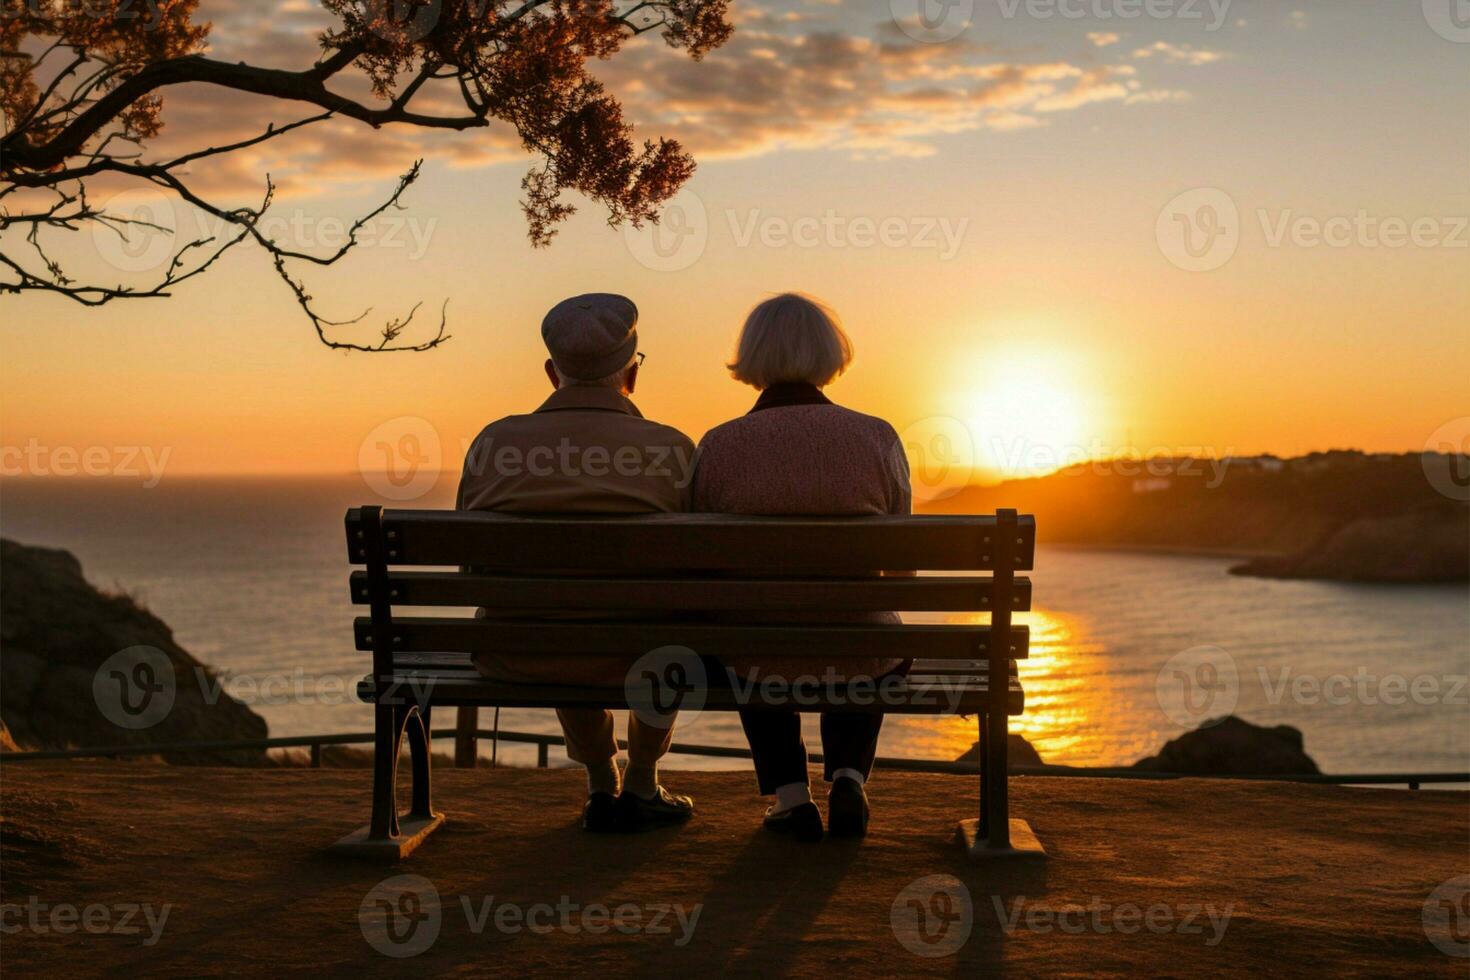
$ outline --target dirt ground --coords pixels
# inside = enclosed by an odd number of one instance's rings
[[[880,773],[871,787],[874,820],[867,840],[803,845],[762,832],[752,777],[744,773],[670,772],[666,784],[697,799],[696,817],[688,826],[632,836],[592,837],[576,829],[582,778],[568,770],[437,771],[434,800],[449,822],[403,864],[386,867],[329,856],[323,848],[367,819],[369,774],[353,770],[231,770],[109,763],[8,764],[0,774],[3,849],[0,853],[0,966],[7,976],[362,976],[406,972],[427,975],[980,975],[1047,976],[1467,975],[1470,917],[1470,797],[1465,793],[1359,789],[1195,780],[1161,782],[1044,778],[1012,779],[1013,814],[1028,820],[1050,854],[1039,864],[968,862],[953,840],[954,824],[975,811],[975,781],[966,777]]]

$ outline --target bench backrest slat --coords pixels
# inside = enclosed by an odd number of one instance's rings
[[[493,609],[527,611],[546,610],[570,611],[624,609],[646,611],[735,610],[867,612],[882,611],[990,611],[994,585],[990,576],[946,576],[814,579],[776,578],[632,578],[481,575],[456,572],[391,570],[387,577],[392,604],[406,606],[488,607]],[[1022,612],[1030,608],[1031,583],[1026,577],[1016,578],[1011,609]],[[349,579],[353,603],[366,604],[370,597],[367,572],[357,571]]]
[[[682,646],[707,656],[795,656],[816,654],[823,657],[925,658],[939,660],[974,660],[985,655],[991,631],[989,626],[856,624],[851,625],[757,624],[714,624],[674,620],[660,622],[491,620],[468,617],[393,617],[390,643],[394,652],[486,652],[529,656],[576,654],[637,657],[662,646]],[[354,621],[358,649],[374,649],[375,628],[370,616]],[[1012,626],[1009,659],[1026,658],[1029,636],[1026,626]]]
[[[780,570],[786,573],[862,574],[880,570],[994,570],[998,526],[994,516],[924,516],[893,518],[772,518],[693,514],[664,514],[624,518],[526,517],[478,512],[387,510],[381,515],[389,565],[473,565],[479,569],[523,572],[574,568],[581,571],[657,573],[669,570]],[[1034,556],[1035,530],[1033,518],[1022,515],[1015,526],[1010,571],[1030,570]],[[363,564],[367,559],[360,508],[348,512],[347,529],[350,562]]]

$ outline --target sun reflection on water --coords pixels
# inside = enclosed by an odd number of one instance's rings
[[[1100,733],[1108,730],[1111,719],[1110,676],[1099,664],[1104,647],[1084,617],[1039,607],[1016,617],[1016,622],[1030,627],[1029,657],[1017,664],[1025,696],[1024,714],[1010,719],[1010,730],[1027,738],[1047,763],[1084,764],[1100,754]],[[928,744],[916,745],[927,758],[954,758],[974,745],[977,733],[975,718],[946,717]],[[988,614],[956,614],[943,618],[946,623],[982,625],[988,622]]]

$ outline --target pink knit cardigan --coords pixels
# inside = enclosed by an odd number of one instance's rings
[[[698,512],[762,515],[908,515],[912,499],[907,462],[895,430],[886,421],[828,403],[811,387],[808,395],[771,399],[772,388],[753,411],[709,430],[699,445],[693,487],[693,509]],[[749,656],[730,660],[729,665],[744,676],[759,679],[776,675],[790,681],[800,677],[872,676],[890,671],[903,663],[898,659],[822,660],[819,651],[811,658]],[[809,614],[780,614],[782,621],[900,621],[895,613],[851,614],[814,612]]]

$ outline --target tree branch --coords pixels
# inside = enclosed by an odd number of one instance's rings
[[[229,63],[194,55],[149,64],[82,111],[56,136],[40,146],[33,146],[23,139],[24,133],[16,133],[4,142],[7,158],[2,171],[51,169],[77,153],[90,138],[136,100],[163,87],[192,82],[199,82],[290,101],[306,102],[376,127],[391,123],[403,123],[421,127],[460,130],[488,125],[484,114],[455,117],[439,117],[409,112],[400,107],[374,109],[328,90],[316,75],[317,68],[296,72]]]

